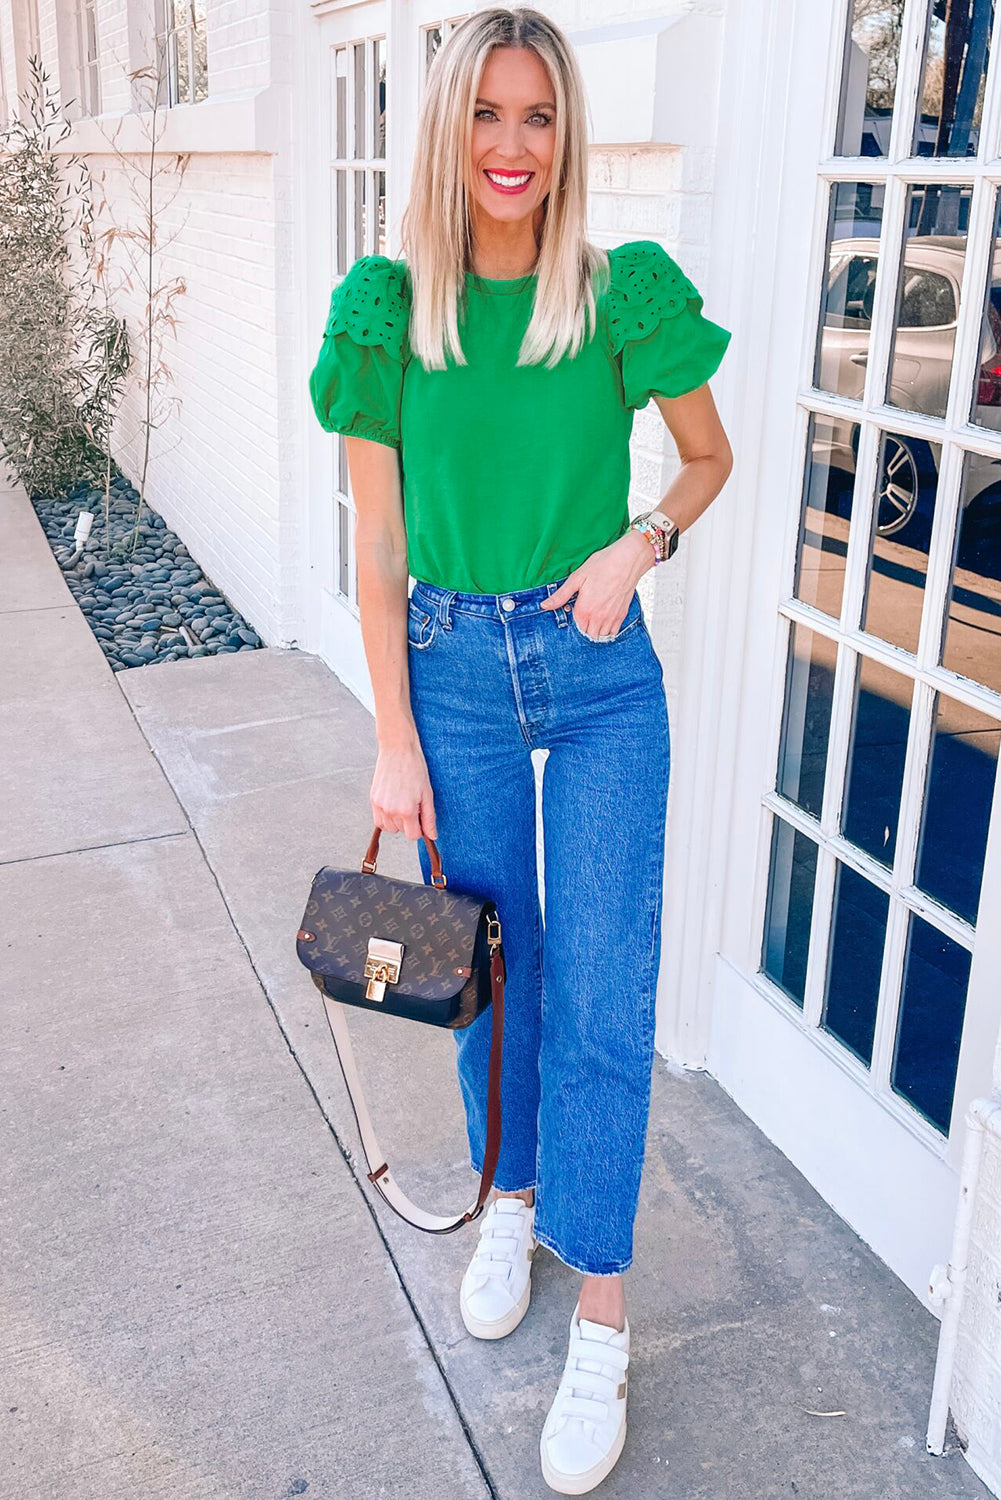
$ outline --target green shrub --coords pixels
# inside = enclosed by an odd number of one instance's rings
[[[0,134],[0,441],[8,465],[30,495],[56,494],[84,478],[100,481],[106,470],[108,433],[130,358],[124,324],[99,303],[89,236],[90,177],[82,157],[61,155],[53,149],[71,127],[61,118],[57,98],[38,59],[31,59],[32,82],[23,97],[26,108]]]

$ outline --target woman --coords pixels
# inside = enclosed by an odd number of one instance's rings
[[[460,24],[433,62],[424,101],[400,262],[377,255],[358,259],[334,292],[322,348],[309,382],[314,408],[325,430],[344,433],[357,512],[356,548],[363,641],[374,687],[378,756],[370,797],[377,827],[437,841],[451,885],[498,901],[507,958],[502,1144],[493,1194],[459,1296],[466,1329],[487,1340],[511,1333],[528,1308],[533,1250],[541,1243],[582,1276],[565,1368],[539,1442],[544,1478],[559,1493],[584,1494],[611,1470],[624,1443],[629,1330],[623,1294],[648,1125],[670,739],[661,666],[647,630],[635,585],[709,505],[731,471],[731,453],[707,384],[731,336],[702,315],[700,294],[658,244],[640,240],[606,253],[586,241],[586,105],[574,55],[563,33],[535,9],[484,9]],[[650,526],[628,520],[629,438],[634,411],[655,398],[683,462]],[[489,1014],[454,1034],[473,1170],[483,1167]],[[533,749],[548,749],[543,784],[545,929],[537,879]],[[424,881],[431,880],[426,845],[417,843]]]

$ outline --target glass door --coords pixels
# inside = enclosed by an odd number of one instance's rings
[[[823,158],[814,179],[813,266],[806,341],[794,403],[795,465],[789,504],[776,526],[783,577],[773,616],[776,651],[760,784],[755,899],[747,914],[744,972],[755,998],[743,1011],[747,1050],[761,1074],[748,1095],[771,1091],[761,1110],[772,1133],[832,1202],[919,1294],[937,1252],[949,1248],[964,1111],[975,1094],[988,1091],[1001,1011],[1001,989],[978,939],[1001,903],[997,764],[1001,737],[1001,90],[994,0],[841,0]],[[800,1037],[793,1047],[775,1037],[776,1018]]]

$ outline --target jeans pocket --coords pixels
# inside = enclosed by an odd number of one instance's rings
[[[411,596],[408,603],[408,621],[407,625],[409,646],[417,650],[427,650],[433,645],[438,633],[438,614],[428,610]]]
[[[569,608],[569,617],[578,637],[589,645],[602,646],[610,646],[616,644],[643,622],[643,613],[638,592],[634,591],[630,604],[615,636],[610,640],[602,641],[586,634],[576,619],[574,608],[576,601]]]

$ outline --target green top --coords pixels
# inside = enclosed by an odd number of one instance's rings
[[[408,346],[409,282],[406,264],[377,254],[358,258],[332,294],[323,343],[308,382],[313,407],[324,430],[373,439],[400,450],[409,571],[414,577],[458,591],[498,593],[532,587],[565,575],[627,530],[632,416],[656,393],[672,398],[697,388],[717,370],[731,333],[702,315],[702,297],[678,265],[656,242],[640,240],[609,250],[611,281],[598,298],[598,330],[573,359],[564,357],[556,367],[515,366],[519,345],[531,313],[537,273],[511,279],[487,279],[468,272],[458,328],[468,364],[427,371]]]

